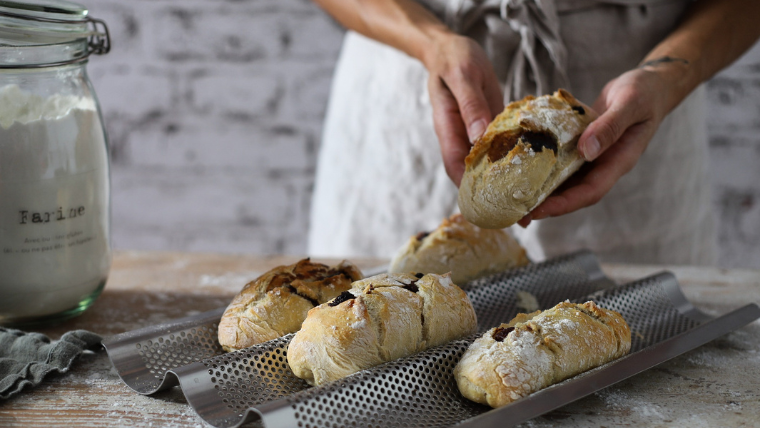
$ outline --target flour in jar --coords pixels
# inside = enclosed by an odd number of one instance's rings
[[[28,92],[15,85],[0,86],[0,320],[24,319],[59,313],[75,308],[83,301],[98,293],[104,284],[110,266],[108,158],[104,132],[94,98],[59,94],[43,97]]]

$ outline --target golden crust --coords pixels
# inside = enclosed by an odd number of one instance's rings
[[[463,337],[474,332],[477,325],[473,308],[465,293],[450,281],[448,275],[425,275],[420,278],[411,274],[384,274],[355,282],[348,293],[332,302],[318,306],[310,311],[302,327],[290,342],[287,353],[288,363],[294,374],[314,386],[338,379],[379,364],[413,354],[430,347]]]
[[[228,352],[245,348],[297,331],[311,308],[332,299],[351,287],[352,282],[362,278],[362,274],[358,268],[348,261],[344,261],[332,268],[321,263],[313,263],[308,259],[304,259],[292,265],[276,267],[247,284],[233,300],[225,311],[218,326],[218,339],[224,350]]]
[[[416,284],[418,288],[418,293],[424,301],[423,312],[423,329],[425,348],[438,346],[476,332],[477,322],[476,315],[467,295],[464,291],[450,280],[447,273],[442,276],[424,275]]]
[[[450,271],[454,283],[462,286],[469,281],[530,263],[526,252],[514,238],[505,230],[482,229],[465,220],[461,214],[455,214],[445,220],[431,233],[412,236],[396,254],[391,262],[389,272],[393,273],[414,272],[443,274]]]
[[[593,303],[574,304],[565,301],[546,311],[529,314],[521,314],[509,323],[490,330],[472,344],[465,353],[455,369],[454,373],[461,393],[468,399],[494,407],[501,407],[550,385],[623,356],[629,352],[631,344],[630,328],[619,313],[600,308]]]
[[[465,161],[465,171],[459,191],[459,206],[466,219],[480,227],[492,229],[508,227],[518,221],[538,205],[557,187],[583,164],[583,160],[577,150],[578,139],[588,125],[597,118],[597,114],[590,108],[576,99],[567,91],[560,89],[552,95],[547,95],[536,98],[531,96],[509,104],[491,123],[482,137],[476,141]]]

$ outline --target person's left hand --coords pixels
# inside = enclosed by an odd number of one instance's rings
[[[666,80],[658,69],[648,68],[630,70],[612,81],[605,86],[593,107],[600,115],[598,119],[591,123],[579,139],[578,147],[582,156],[589,162],[554,192],[540,205],[517,223],[526,228],[531,221],[570,213],[597,203],[613,186],[620,178],[635,166],[669,109],[673,97]]]

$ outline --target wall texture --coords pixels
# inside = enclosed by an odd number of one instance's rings
[[[112,162],[113,240],[116,249],[131,249],[304,254],[315,162],[333,67],[339,51],[343,30],[308,0],[89,0],[91,14],[108,22],[115,48],[109,55],[92,59],[88,69],[100,98],[111,143]],[[720,217],[721,264],[728,267],[760,267],[760,106],[760,45],[707,84],[711,101],[708,118],[714,179],[714,206]]]

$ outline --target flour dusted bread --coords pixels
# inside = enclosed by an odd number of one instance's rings
[[[567,91],[560,89],[552,95],[537,97],[529,96],[520,101],[511,103],[491,123],[482,137],[476,141],[465,161],[465,171],[459,190],[459,207],[466,219],[482,228],[505,228],[517,222],[542,202],[555,189],[572,174],[580,168],[584,161],[577,149],[578,139],[585,129],[598,116],[593,110],[576,99]]]
[[[601,308],[591,302],[580,304],[564,302],[549,310],[519,315],[509,323],[492,329],[472,343],[454,370],[455,377],[461,393],[470,400],[496,408],[503,406],[548,386],[625,355],[630,351],[631,341],[630,328],[619,313]]]
[[[506,230],[490,229],[482,229],[465,220],[461,214],[455,214],[445,220],[431,233],[421,233],[411,237],[392,259],[389,270],[390,273],[416,272],[441,274],[451,272],[452,281],[460,286],[472,280],[485,276],[528,264],[530,262],[525,251],[520,245]]]
[[[287,353],[287,360],[294,374],[312,385],[316,385],[335,380],[382,363],[407,356],[431,347],[440,345],[475,332],[477,323],[473,308],[466,294],[452,282],[449,275],[380,274],[354,283],[352,289],[343,293],[332,301],[311,309],[301,328],[290,342]]]
[[[228,352],[245,348],[295,332],[299,329],[309,310],[318,305],[334,298],[350,288],[353,282],[362,278],[362,274],[358,268],[348,261],[344,261],[333,267],[304,259],[292,265],[276,267],[246,285],[224,312],[218,328],[218,339],[224,350]]]

